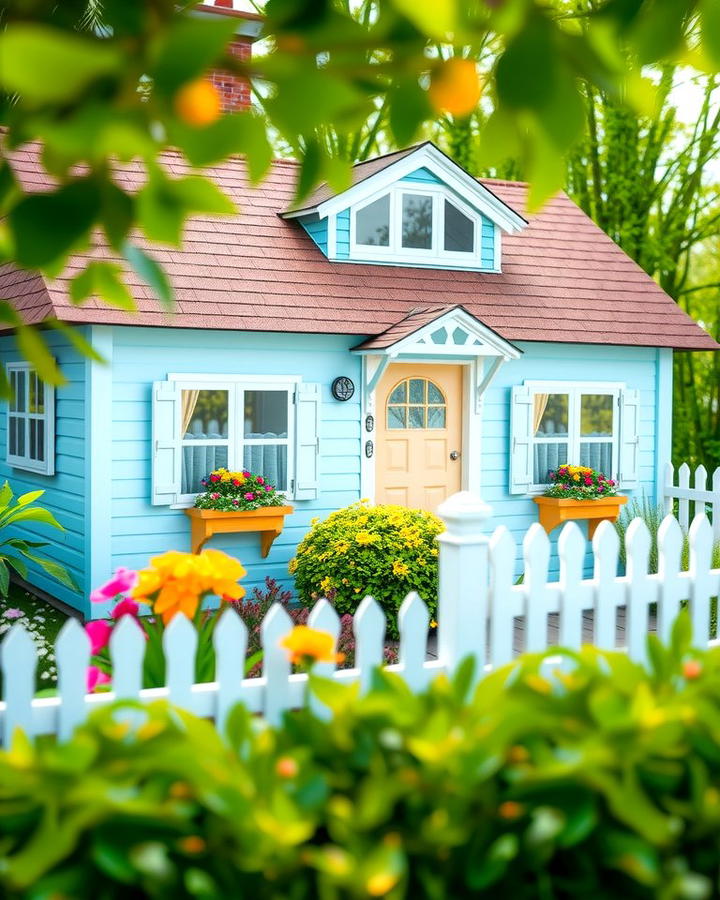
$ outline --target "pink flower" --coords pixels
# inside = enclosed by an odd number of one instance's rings
[[[22,610],[17,608],[9,608],[3,613],[3,617],[9,619],[17,619],[23,617],[24,614]]]
[[[210,481],[215,482],[220,481],[220,476],[212,474],[210,476]]]
[[[254,493],[250,492],[244,494],[244,498],[249,501],[251,501],[255,499],[255,497]]]
[[[98,686],[107,684],[111,681],[109,675],[96,666],[89,666],[86,674],[88,694],[94,692]]]
[[[274,488],[270,485],[265,485],[265,491],[268,492],[272,491],[273,489]]]
[[[219,493],[215,492],[214,492],[210,494],[211,499],[215,500],[219,499],[220,495]]]
[[[139,609],[139,604],[131,598],[125,597],[115,605],[110,614],[113,619],[118,620],[125,615],[137,616]]]
[[[565,483],[561,485],[562,490],[566,490],[570,489],[570,485],[569,485]]]
[[[615,481],[611,479],[609,479],[607,483],[612,486],[614,486],[615,485]]]
[[[246,478],[250,477],[251,473],[249,471],[245,470],[244,469],[242,475]]]
[[[592,480],[590,477],[586,477],[584,481],[585,485],[588,486],[593,484]]]
[[[237,505],[239,504],[239,500],[236,498],[232,499],[232,505]]]
[[[256,479],[256,482],[261,485],[264,484],[264,478],[260,476],[259,475]]]
[[[134,587],[137,581],[138,576],[136,571],[120,567],[116,571],[114,576],[105,584],[91,592],[90,597],[91,602],[105,602],[125,593]]]
[[[107,621],[103,619],[88,622],[84,628],[90,640],[91,646],[91,654],[95,655],[101,651],[108,643],[112,629],[111,624]]]

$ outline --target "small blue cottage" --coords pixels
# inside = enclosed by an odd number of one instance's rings
[[[19,491],[44,488],[45,502],[67,529],[60,535],[35,527],[78,582],[76,594],[33,569],[31,585],[89,615],[88,593],[118,566],[141,567],[154,553],[190,549],[189,507],[206,472],[219,466],[259,471],[284,491],[294,511],[264,560],[257,534],[215,536],[212,543],[243,560],[251,587],[269,574],[288,581],[287,563],[312,520],[361,498],[433,509],[448,495],[463,488],[479,492],[494,508],[495,519],[520,537],[538,516],[533,497],[545,489],[550,471],[563,461],[591,466],[618,480],[623,491],[657,499],[671,448],[672,351],[715,350],[718,346],[566,196],[555,197],[537,217],[525,214],[525,184],[474,179],[430,142],[355,165],[352,186],[340,194],[323,185],[298,208],[291,205],[298,168],[294,162],[278,161],[261,187],[250,187],[242,160],[231,160],[212,174],[241,210],[235,218],[193,220],[182,248],[152,249],[177,290],[176,311],[168,315],[144,284],[128,275],[139,306],[133,316],[95,301],[78,308],[69,300],[68,274],[54,281],[6,267],[0,271],[1,292],[33,323],[54,317],[78,326],[105,362],[84,360],[61,333],[51,332],[52,347],[68,383],[55,391],[41,384],[19,354],[12,333],[0,338],[0,352],[16,396],[0,415],[0,475]],[[43,185],[36,147],[12,152],[15,173],[29,189]],[[174,175],[184,170],[183,158],[168,153],[167,167]],[[139,173],[124,170],[118,177],[137,184]]]

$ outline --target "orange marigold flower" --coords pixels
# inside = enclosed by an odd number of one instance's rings
[[[292,631],[282,639],[281,644],[289,653],[290,661],[297,664],[304,664],[316,662],[343,662],[344,654],[334,652],[334,639],[331,634],[303,625],[294,626]]]
[[[289,779],[297,776],[299,772],[299,766],[295,759],[288,756],[284,756],[277,760],[275,770],[278,776]]]
[[[236,560],[219,550],[204,550],[199,555],[172,551],[153,558],[148,569],[138,572],[138,581],[132,592],[133,598],[151,605],[154,612],[162,616],[164,623],[168,624],[177,613],[181,612],[189,618],[193,618],[205,596],[213,594],[228,600],[236,600],[244,596],[245,590],[236,582],[247,573],[243,566]]]

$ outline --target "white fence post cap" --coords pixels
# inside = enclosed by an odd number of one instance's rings
[[[452,495],[441,504],[437,511],[438,516],[445,522],[448,536],[466,536],[480,531],[482,524],[490,518],[493,510],[477,495],[468,491],[461,491]]]

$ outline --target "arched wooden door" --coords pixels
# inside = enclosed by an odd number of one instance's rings
[[[376,502],[395,504],[434,511],[445,498],[461,489],[461,472],[463,388],[462,367],[457,365],[390,364],[379,384],[376,393]]]

